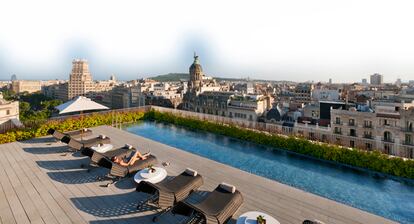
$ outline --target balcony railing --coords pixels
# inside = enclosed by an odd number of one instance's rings
[[[413,146],[414,144],[412,141],[403,141],[403,145]]]
[[[342,122],[338,121],[335,121],[334,124],[341,125],[342,125]]]
[[[372,124],[370,125],[366,124],[365,123],[363,127],[366,128],[373,128]]]
[[[353,137],[357,137],[357,134],[355,133],[351,133],[347,136]]]
[[[334,131],[334,134],[342,135],[342,132],[340,131]]]
[[[388,138],[382,138],[382,141],[392,143],[394,143],[394,139]]]
[[[350,122],[349,121],[348,126],[355,126],[356,125],[355,122]]]
[[[372,135],[364,135],[363,138],[370,139],[374,139]]]
[[[404,130],[402,131],[407,132],[414,132],[414,129],[412,128],[407,127],[402,129]]]

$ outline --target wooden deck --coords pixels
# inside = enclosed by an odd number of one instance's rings
[[[17,142],[0,145],[0,223],[150,223],[154,213],[153,208],[146,207],[137,212],[136,206],[139,201],[145,198],[145,194],[135,192],[133,180],[129,178],[109,187],[101,187],[106,182],[98,182],[96,177],[104,174],[108,171],[99,167],[88,172],[80,164],[88,164],[88,158],[82,157],[78,153],[61,156],[67,148],[64,144],[55,142],[49,137],[45,137],[23,142]],[[128,143],[138,146],[144,152],[150,149],[153,154],[157,156],[160,162],[167,161],[172,165],[167,167],[168,174],[173,176],[183,171],[187,166],[199,171],[203,175],[205,183],[198,195],[193,195],[192,201],[205,195],[205,191],[210,191],[223,181],[237,186],[244,196],[245,202],[241,209],[236,213],[235,217],[246,211],[253,210],[263,211],[273,216],[283,224],[294,223],[299,224],[305,219],[317,219],[327,223],[359,223],[363,224],[376,223],[394,223],[381,217],[323,198],[262,177],[257,176],[202,157],[107,126],[94,128],[94,133],[104,134],[111,137],[114,146],[118,147]],[[183,217],[168,214],[160,219],[159,223],[176,223]],[[234,219],[229,223],[235,223]]]

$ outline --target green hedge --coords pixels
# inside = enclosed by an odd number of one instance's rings
[[[117,115],[119,123],[132,123],[144,119],[149,119],[173,124],[190,128],[196,130],[201,130],[231,137],[256,143],[284,149],[321,159],[364,168],[396,176],[414,179],[414,160],[404,160],[400,158],[391,158],[377,151],[370,152],[356,149],[351,150],[344,148],[326,144],[313,143],[305,139],[290,137],[277,136],[233,126],[217,124],[206,121],[180,117],[169,113],[164,113],[153,111],[147,113],[139,112],[122,112]],[[0,135],[0,144],[30,139],[47,135],[47,129],[52,128],[62,131],[76,130],[85,127],[92,127],[102,125],[112,125],[112,114],[93,114],[91,115],[86,115],[82,118],[70,118],[62,121],[54,120],[47,121],[29,128],[11,131]]]
[[[169,113],[164,113],[153,111],[146,113],[145,118],[157,121],[169,123],[190,128],[190,129],[201,130],[231,137],[256,143],[269,146],[288,150],[320,159],[346,164],[351,166],[364,168],[384,173],[401,177],[414,179],[414,160],[405,160],[395,157],[392,158],[377,151],[367,151],[355,149],[351,150],[346,148],[320,143],[314,143],[304,139],[292,137],[287,137],[269,134],[241,128],[235,126],[223,125],[201,120],[180,117]]]
[[[69,118],[65,120],[50,120],[40,124],[34,125],[33,127],[22,129],[10,131],[6,133],[0,135],[0,144],[2,144],[16,141],[27,140],[36,137],[46,136],[49,129],[53,128],[60,131],[68,131],[75,130],[88,127],[92,127],[102,125],[111,125],[113,120],[112,114],[94,114],[90,115],[86,115],[81,118]],[[143,119],[145,114],[142,112],[121,112],[117,114],[117,119],[118,123],[131,123]]]

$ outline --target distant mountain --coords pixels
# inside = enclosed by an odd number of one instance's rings
[[[168,73],[170,74],[163,75],[159,75],[154,77],[150,77],[150,79],[152,79],[156,81],[166,82],[167,81],[179,81],[183,79],[185,80],[189,80],[189,74],[187,73]]]
[[[152,79],[156,81],[165,82],[172,81],[189,80],[189,78],[190,78],[188,73],[167,73],[169,74],[155,76],[153,77],[149,77],[149,79]],[[217,77],[213,77],[218,81],[228,81],[233,82],[242,81],[247,81],[247,79],[245,78],[233,78]],[[262,82],[285,82],[292,83],[294,82],[284,81],[264,80],[256,79],[252,79],[249,81]]]

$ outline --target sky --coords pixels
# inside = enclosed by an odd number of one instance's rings
[[[71,63],[74,58],[83,58],[89,61],[91,72],[95,79],[107,79],[113,73],[120,79],[127,80],[174,72],[187,72],[195,50],[198,54],[205,73],[209,76],[300,81],[328,81],[329,77],[335,82],[356,82],[374,73],[383,73],[385,82],[394,82],[398,77],[405,81],[414,79],[414,2],[410,0],[278,0],[267,1],[219,0],[200,1],[180,0],[150,1],[128,0],[115,1],[101,0],[44,0],[30,1],[15,0],[0,2],[0,79],[9,79],[13,73],[20,79],[67,79],[71,69]]]

